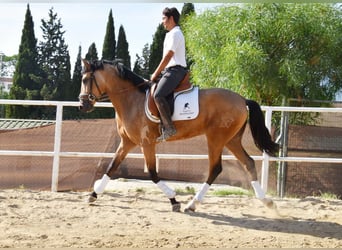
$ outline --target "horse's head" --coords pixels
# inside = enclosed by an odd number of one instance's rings
[[[103,88],[102,77],[97,73],[99,69],[103,69],[103,64],[97,63],[90,63],[89,61],[82,59],[83,65],[83,73],[80,93],[79,96],[80,104],[79,109],[84,112],[89,112],[93,111],[96,101],[100,101],[108,98],[107,97]]]
[[[149,87],[148,82],[124,66],[119,60],[109,61],[105,60],[88,62],[90,61],[82,59],[83,65],[83,72],[80,95],[79,94],[80,106],[80,110],[84,112],[92,112],[94,105],[97,101],[103,101],[109,99],[107,94],[116,94],[116,96],[120,96],[119,94],[127,93],[134,90],[138,90],[145,94],[145,90]],[[125,99],[124,95],[121,96]]]

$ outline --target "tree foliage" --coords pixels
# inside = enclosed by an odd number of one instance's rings
[[[90,61],[94,60],[98,60],[98,54],[96,46],[96,45],[94,42],[89,46],[88,51],[86,54],[85,59]]]
[[[183,23],[186,23],[187,18],[191,17],[191,16],[196,14],[195,12],[195,8],[193,3],[184,3],[184,4],[182,8],[180,20],[180,25],[182,28]],[[186,63],[188,68],[191,68],[192,63],[193,65],[193,59],[188,55],[190,54],[186,53]],[[188,50],[187,46],[187,42],[185,44],[186,48],[186,52]]]
[[[77,98],[81,81],[81,47],[79,47],[79,51],[73,74],[72,81],[71,76],[70,58],[66,42],[65,44],[63,27],[60,20],[54,12],[52,7],[48,13],[48,18],[41,20],[42,39],[37,47],[37,40],[34,34],[34,27],[30,10],[27,4],[27,8],[18,56],[1,58],[11,60],[4,63],[5,67],[1,68],[1,75],[9,71],[11,64],[15,63],[15,71],[13,79],[13,84],[8,98],[14,99],[18,99],[70,100],[75,101]],[[49,107],[8,105],[4,113],[4,107],[1,107],[1,116],[5,116],[11,118],[26,118],[53,119],[55,115],[55,107]],[[114,33],[114,23],[112,15],[112,11],[110,11],[107,27],[107,31],[104,41],[103,55],[104,59],[114,60],[115,56],[115,47],[116,43]],[[65,109],[65,118],[72,119],[77,118],[99,118],[114,117],[116,113],[111,109],[100,108],[91,114],[86,116],[74,110]],[[89,48],[86,59],[91,60],[97,60],[99,56],[94,42]],[[130,60],[128,50],[128,45],[123,28],[120,33],[122,39],[122,46],[127,55],[126,60],[129,66]],[[0,94],[2,98],[8,97],[1,89]]]
[[[186,21],[187,17],[192,15],[195,14],[195,8],[193,3],[184,3],[184,4],[181,11],[180,24],[182,27],[182,23]]]
[[[80,89],[80,84],[82,80],[82,67],[81,58],[82,60],[81,53],[82,49],[80,45],[79,47],[77,57],[74,67],[71,83],[67,89],[66,94],[64,98],[67,101],[77,101]],[[78,118],[78,116],[80,112],[78,108],[72,107],[64,107],[63,111],[63,118],[66,119],[73,119]]]
[[[3,53],[1,60],[2,60],[2,64],[0,66],[0,77],[8,77],[12,76],[15,68],[18,61],[18,55],[7,56],[4,54]]]
[[[103,46],[102,51],[102,59],[110,60],[114,60],[116,57],[116,47],[115,32],[114,21],[112,13],[112,9],[111,9],[109,14],[107,23]]]
[[[40,99],[39,90],[40,92],[41,84],[36,80],[36,76],[39,75],[40,71],[38,64],[37,39],[35,37],[34,28],[34,24],[29,6],[28,4],[25,16],[24,25],[22,32],[21,41],[19,48],[18,60],[17,61],[13,78],[13,84],[9,96],[10,99]],[[32,118],[38,115],[37,112],[34,112],[34,107],[25,107],[16,105],[6,106],[6,116],[13,118]]]
[[[332,100],[335,94],[342,86],[342,67],[340,61],[342,40],[340,36],[342,29],[341,10],[330,4],[297,4],[265,3],[263,4],[251,4],[222,6],[190,18],[186,21],[185,32],[188,50],[195,62],[192,68],[194,81],[198,84],[208,87],[222,87],[231,89],[249,98],[253,98],[267,105],[280,105],[282,97],[305,99]]]
[[[131,61],[128,48],[129,46],[126,37],[125,31],[123,26],[121,25],[119,29],[118,39],[117,48],[117,59],[121,59],[122,60],[124,65],[130,69],[131,69]]]
[[[74,69],[72,77],[72,82],[68,90],[68,94],[67,94],[65,99],[69,101],[74,101],[78,100],[78,96],[80,89],[80,85],[82,78],[82,61],[81,63],[82,55],[82,49],[80,45],[79,47],[77,57],[74,67]]]
[[[150,79],[149,61],[150,55],[150,47],[148,43],[144,46],[142,53],[142,55],[140,58],[137,54],[136,57],[137,57],[135,63],[133,71],[134,72],[139,75],[145,78],[146,79]]]
[[[65,95],[65,91],[69,88],[71,76],[70,70],[71,72],[70,58],[67,44],[65,44],[63,26],[60,19],[58,17],[56,12],[55,14],[52,7],[48,14],[49,16],[47,20],[42,19],[42,23],[41,27],[43,34],[43,40],[39,44],[39,63],[42,70],[42,84],[43,86],[40,93],[43,99],[48,100],[63,100]]]
[[[154,71],[158,66],[162,58],[163,54],[163,43],[167,32],[163,26],[163,25],[161,22],[158,26],[156,31],[153,37],[153,39],[152,43],[150,47],[149,66],[148,65],[149,70],[149,74],[152,74]]]

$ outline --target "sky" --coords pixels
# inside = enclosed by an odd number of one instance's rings
[[[42,42],[41,19],[48,20],[48,12],[53,7],[54,13],[57,13],[57,17],[61,19],[61,23],[65,32],[64,37],[65,41],[68,46],[71,62],[71,66],[73,69],[78,53],[78,48],[81,44],[82,50],[82,58],[86,54],[91,43],[95,42],[99,58],[102,54],[102,49],[110,8],[113,13],[116,41],[120,25],[123,25],[129,46],[132,68],[136,59],[136,54],[141,56],[143,48],[146,43],[152,44],[153,36],[157,29],[157,26],[161,23],[162,11],[165,7],[175,7],[181,12],[184,3],[171,3],[111,2],[97,2],[87,1],[83,2],[73,1],[68,2],[62,1],[49,1],[17,2],[8,1],[0,2],[0,53],[10,56],[18,53],[27,6],[29,2],[32,17],[33,17],[35,37]],[[194,3],[196,13],[200,13],[209,8],[210,9],[223,3]]]

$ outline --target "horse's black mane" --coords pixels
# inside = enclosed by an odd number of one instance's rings
[[[145,82],[145,80],[144,79],[126,67],[121,61],[122,60],[115,60],[111,61],[107,60],[95,60],[90,62],[91,71],[101,70],[104,68],[104,64],[108,64],[113,65],[116,69],[118,73],[118,76],[122,79],[131,81],[134,85],[138,87],[141,92],[145,92],[148,87],[149,87],[148,84],[141,84]]]

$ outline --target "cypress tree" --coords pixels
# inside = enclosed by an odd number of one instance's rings
[[[131,69],[131,62],[128,48],[129,46],[127,41],[126,38],[125,32],[123,26],[121,25],[119,29],[118,39],[117,48],[117,59],[121,59],[122,60],[124,65],[130,69]]]
[[[110,60],[114,60],[116,57],[116,45],[115,34],[114,21],[112,13],[112,10],[110,10],[110,11],[107,23],[106,32],[103,45],[102,54],[102,59]]]
[[[184,3],[183,7],[182,8],[180,20],[181,25],[184,21],[185,21],[187,17],[195,13],[195,8],[193,3]]]
[[[75,64],[72,78],[71,83],[67,91],[65,98],[69,101],[77,101],[80,89],[80,87],[82,79],[82,65],[81,60],[82,58],[81,53],[82,49],[80,45],[77,56],[77,58]],[[78,108],[72,107],[65,107],[64,109],[63,118],[68,119],[72,119],[79,118],[80,114]]]
[[[82,49],[80,45],[79,48],[77,58],[75,64],[72,78],[72,82],[68,91],[67,100],[73,101],[77,101],[78,99],[82,77],[82,64],[81,60],[82,58],[81,53]]]
[[[153,37],[153,41],[150,48],[149,67],[149,74],[152,74],[154,71],[158,66],[162,58],[163,52],[163,44],[165,36],[167,32],[163,26],[163,25],[161,22],[158,26],[156,31]]]
[[[21,42],[19,48],[18,60],[16,66],[13,78],[13,85],[10,91],[9,98],[12,99],[40,99],[39,90],[41,86],[37,80],[37,75],[39,75],[38,57],[37,46],[37,40],[35,37],[34,28],[34,24],[32,18],[31,12],[28,3],[25,17],[24,26],[22,31]],[[33,106],[25,107],[17,105],[6,106],[6,117],[15,118],[36,118],[38,115],[36,111],[37,107]]]
[[[85,57],[85,59],[89,61],[98,60],[98,55],[95,43],[94,42],[89,46],[88,51]]]

